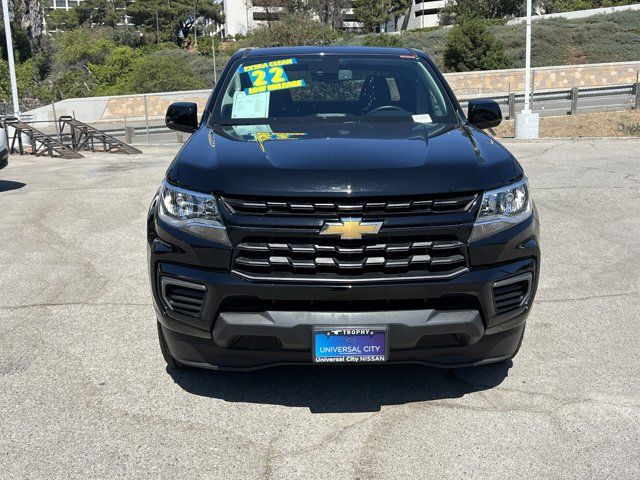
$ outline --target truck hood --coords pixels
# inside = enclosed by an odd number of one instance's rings
[[[167,172],[167,179],[172,183],[197,191],[246,196],[342,196],[419,195],[452,192],[473,192],[502,186],[522,176],[522,169],[505,148],[483,132],[472,127],[404,122],[373,122],[369,123],[319,123],[300,126],[284,125],[256,125],[200,128],[183,147]]]

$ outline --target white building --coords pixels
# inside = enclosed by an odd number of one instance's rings
[[[270,20],[277,20],[281,13],[282,7],[277,6],[277,2],[261,0],[215,0],[219,3],[221,3],[223,12],[225,16],[225,23],[222,27],[219,33],[226,35],[245,35],[251,30],[264,24]],[[355,29],[360,27],[361,25],[355,21],[352,8],[346,8],[343,14],[343,28]]]
[[[411,30],[421,28],[437,26],[439,25],[439,13],[445,6],[447,2],[446,0],[412,0],[410,10],[407,15],[401,20],[400,25],[402,30]]]
[[[246,35],[249,31],[264,24],[269,20],[278,20],[282,7],[272,6],[278,2],[259,0],[215,0],[221,3],[226,22],[220,29],[219,33],[234,36],[238,34]],[[383,30],[390,32],[397,30],[410,30],[420,28],[438,26],[438,14],[446,4],[446,0],[412,0],[408,13],[400,17],[396,29],[391,25],[384,26]],[[343,28],[354,29],[360,28],[361,24],[356,21],[352,8],[346,8],[343,14]]]
[[[47,6],[54,10],[60,9],[69,10],[83,1],[84,0],[50,0]]]

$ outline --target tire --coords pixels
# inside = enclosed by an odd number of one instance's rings
[[[181,369],[185,368],[185,365],[178,361],[172,356],[170,352],[165,338],[162,329],[161,324],[157,321],[157,326],[159,342],[162,355],[168,367],[172,369]]]

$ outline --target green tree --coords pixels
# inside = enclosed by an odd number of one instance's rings
[[[215,51],[218,55],[220,48],[221,39],[219,35],[212,36],[208,34],[198,39],[197,52],[202,55],[209,57],[212,57],[212,42],[216,43],[215,44]]]
[[[637,3],[637,0],[539,0],[539,6],[543,9],[545,13],[554,13],[583,10],[588,9],[626,5]]]
[[[92,26],[113,26],[123,22],[125,13],[125,8],[129,2],[125,0],[84,0],[73,8],[78,19],[79,25]]]
[[[11,22],[11,28],[13,44],[15,59],[18,63],[24,61],[32,56],[32,49],[29,37],[27,31],[18,24]],[[0,23],[0,42],[1,58],[7,60],[6,39],[4,29],[4,25]]]
[[[87,69],[89,63],[96,64],[102,63],[112,49],[116,46],[112,41],[105,37],[102,31],[85,27],[62,33],[58,38],[57,49],[55,56],[55,60],[58,67],[62,69],[72,68],[74,67]]]
[[[476,19],[470,19],[451,29],[447,36],[444,57],[445,68],[449,71],[489,70],[507,68],[508,64],[504,48],[487,29],[483,21]]]
[[[56,73],[51,77],[51,89],[52,97],[58,100],[69,98],[87,97],[95,94],[95,82],[93,77],[88,70],[74,68],[68,70]]]
[[[288,13],[281,16],[279,20],[253,30],[250,35],[245,41],[246,44],[257,47],[279,46],[288,45],[320,45],[332,43],[337,37],[336,31],[316,20],[307,12],[304,13]]]
[[[464,20],[472,18],[489,19],[499,19],[516,16],[524,13],[526,8],[526,0],[448,0],[447,4],[440,14],[440,24],[462,23]]]
[[[402,42],[398,35],[382,34],[370,34],[365,36],[362,40],[362,45],[367,46],[394,47],[402,47]]]
[[[63,30],[70,30],[78,27],[80,23],[78,16],[77,9],[66,10],[62,9],[55,9],[50,12],[47,19],[47,26],[50,31]]]
[[[54,51],[50,77],[51,95],[57,99],[90,96],[95,94],[97,86],[96,81],[90,66],[102,64],[112,50],[116,48],[115,43],[108,38],[104,29],[93,29],[84,27],[63,32],[56,37],[53,47]]]
[[[96,95],[116,95],[128,93],[128,78],[132,73],[137,61],[143,55],[140,49],[135,50],[127,46],[119,46],[110,51],[101,64],[89,64],[89,68],[94,77],[96,86]]]
[[[392,19],[396,20],[399,15],[405,14],[411,4],[411,0],[354,0],[353,5],[356,18],[363,23],[366,30],[372,32],[377,30],[381,25],[385,25],[388,21]]]
[[[138,0],[127,7],[127,14],[131,17],[133,24],[142,30],[153,42],[157,42],[157,20],[159,27],[161,41],[175,41],[180,21],[184,21],[190,16],[196,15],[200,21],[196,24],[197,28],[202,29],[202,20],[221,24],[224,20],[219,3],[204,0],[171,0],[167,2],[161,2],[157,0]]]
[[[141,56],[135,60],[126,79],[128,93],[147,93],[199,89],[209,86],[201,77],[197,75],[189,58],[198,56],[180,49],[156,50],[150,54]]]
[[[308,0],[308,6],[311,11],[316,14],[322,23],[336,29],[341,27],[344,17],[344,12],[351,4],[351,0]]]

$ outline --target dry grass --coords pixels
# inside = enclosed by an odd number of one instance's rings
[[[571,116],[540,117],[540,138],[564,137],[619,137],[640,136],[640,110],[633,111],[588,113]],[[514,136],[514,121],[504,121],[495,131],[495,136],[503,138],[509,138]]]

